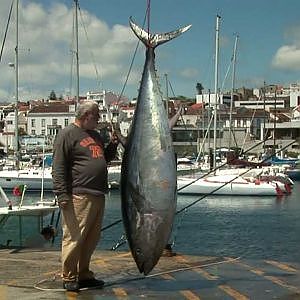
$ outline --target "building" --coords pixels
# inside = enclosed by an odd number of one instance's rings
[[[46,136],[53,139],[59,130],[67,126],[75,120],[75,105],[71,105],[60,103],[50,103],[34,107],[28,111],[27,118],[27,134],[35,136],[39,135]]]

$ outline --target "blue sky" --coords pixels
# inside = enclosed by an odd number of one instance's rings
[[[167,74],[176,95],[195,96],[197,82],[201,82],[205,89],[214,89],[215,22],[217,14],[221,16],[220,32],[219,87],[223,85],[225,90],[231,88],[231,71],[226,79],[225,74],[229,66],[233,50],[235,35],[239,35],[236,70],[236,87],[261,87],[263,83],[288,85],[300,81],[300,2],[296,0],[249,0],[151,0],[150,28],[151,32],[167,32],[192,23],[192,28],[180,37],[156,49],[156,64],[158,73],[161,79],[162,92],[165,92],[164,74]],[[52,88],[58,95],[74,94],[74,80],[71,74],[71,65],[73,0],[51,1],[20,0],[20,98],[26,100],[48,97]],[[131,15],[137,23],[142,25],[147,5],[147,0],[79,0],[81,11],[79,23],[80,93],[84,94],[89,90],[107,89],[119,93],[122,89],[138,41],[128,27],[128,20]],[[14,27],[12,22],[8,35],[8,39],[0,66],[0,101],[12,99],[14,92],[14,78],[13,69],[8,67],[8,63],[14,60],[13,48],[15,44]],[[136,96],[144,61],[144,48],[140,44],[124,94],[130,98]],[[0,4],[0,35],[2,40],[11,0],[2,0]],[[82,23],[86,27],[87,38]]]

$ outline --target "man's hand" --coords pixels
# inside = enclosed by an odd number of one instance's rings
[[[62,209],[66,208],[68,203],[68,201],[60,201],[59,203],[58,201],[58,206]]]
[[[112,131],[111,134],[110,139],[111,143],[115,144],[119,144],[119,137],[116,131]]]
[[[56,195],[57,199],[58,206],[62,209],[67,207],[68,203],[70,200],[70,195],[69,195],[65,193],[61,193],[63,194]]]

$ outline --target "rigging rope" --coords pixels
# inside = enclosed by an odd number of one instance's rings
[[[2,59],[2,56],[3,52],[6,39],[8,30],[11,17],[13,5],[14,4],[14,0],[12,0],[12,2],[10,8],[9,14],[7,22],[4,36],[1,49],[0,58],[0,63]]]
[[[137,52],[140,42],[139,38],[133,55],[129,68],[129,69],[126,76],[125,81],[124,83],[121,91],[118,98],[117,103],[119,103],[123,95],[129,79],[130,74],[132,70],[133,65]],[[148,5],[146,11],[144,18],[142,28],[144,29],[147,18],[148,10],[149,10]],[[147,0],[149,1],[151,0]]]
[[[79,11],[81,24],[84,30],[84,31],[88,45],[88,49],[89,49],[92,61],[96,75],[97,81],[99,84],[100,86],[101,84],[100,76],[99,74],[95,59],[94,53],[93,53],[90,41],[87,30],[83,17],[79,3],[78,4],[78,9]]]

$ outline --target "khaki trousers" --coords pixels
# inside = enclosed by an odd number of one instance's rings
[[[94,278],[93,272],[89,270],[90,261],[93,253],[100,238],[101,228],[105,204],[105,196],[97,196],[85,194],[73,194],[72,199],[64,209],[62,209],[62,227],[63,231],[62,246],[62,276],[64,281],[83,280]]]

